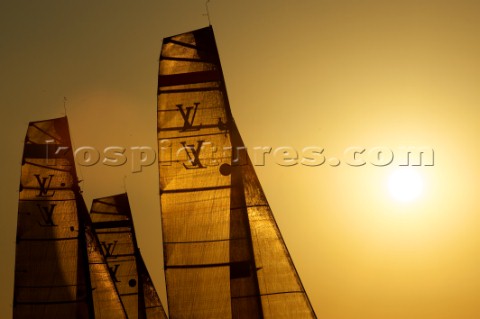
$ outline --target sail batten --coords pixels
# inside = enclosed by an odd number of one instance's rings
[[[316,318],[271,212],[233,119],[228,100],[222,71],[212,29],[208,27],[164,39],[160,59],[158,87],[158,127],[160,186],[165,271],[170,318]]]

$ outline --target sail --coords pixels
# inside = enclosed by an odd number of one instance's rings
[[[166,283],[170,318],[315,318],[315,315],[286,247],[232,117],[212,28],[208,27],[164,39],[160,59],[158,87],[158,131],[160,190]]]
[[[92,318],[93,310],[85,244],[85,236],[78,212],[79,191],[68,127],[67,118],[56,119],[29,123],[26,136],[22,162],[17,226],[13,315],[14,319],[31,318],[59,319],[68,318]]]
[[[79,205],[81,216],[84,222],[87,246],[88,259],[91,282],[92,294],[95,318],[108,319],[127,319],[127,315],[116,287],[113,276],[110,269],[98,238],[93,228],[93,225],[84,202],[82,201]]]
[[[92,202],[91,214],[92,226],[102,250],[116,289],[119,294],[128,318],[141,318],[156,319],[167,318],[163,308],[139,251],[137,244],[128,198],[126,193],[108,197],[96,199]]]

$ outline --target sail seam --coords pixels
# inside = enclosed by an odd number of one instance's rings
[[[67,237],[63,238],[18,238],[18,241],[65,241],[79,239],[79,237]]]
[[[90,214],[107,215],[121,216],[122,217],[126,216],[126,215],[121,213],[105,212],[91,210],[90,213]]]
[[[84,302],[85,300],[85,298],[81,298],[83,299],[68,300],[64,301],[41,301],[37,302],[29,301],[20,301],[22,302],[15,300],[16,305],[17,304],[56,304],[60,304],[75,303]]]
[[[32,124],[32,128],[33,127],[37,129],[41,132],[50,137],[59,142],[62,142],[62,140],[56,137],[55,137],[44,130],[40,128],[34,124]]]
[[[80,287],[84,285],[57,285],[39,286],[31,286],[17,285],[18,288],[36,288],[40,289],[51,288],[70,287]]]
[[[287,294],[291,294],[296,293],[305,294],[305,292],[303,291],[286,291],[288,292],[284,292],[266,293],[261,294],[258,296],[267,296],[274,295]],[[244,298],[259,297],[256,295],[247,295],[245,296],[232,296],[232,299],[239,299]]]
[[[202,63],[212,63],[210,62],[205,60],[190,58],[173,57],[169,56],[161,56],[161,60],[181,61],[184,62]]]
[[[225,242],[235,240],[243,240],[248,239],[245,237],[241,237],[237,238],[231,238],[225,239],[211,240],[193,241],[175,242],[165,242],[165,244],[173,244],[171,245],[178,244],[189,244],[204,243],[208,243],[213,242],[211,243],[218,242]]]
[[[66,201],[74,201],[77,199],[19,199],[19,201],[32,202],[38,201],[39,202],[49,202]],[[40,189],[33,188],[29,188],[27,189],[34,190],[38,190]]]
[[[248,210],[248,208],[261,207],[269,207],[269,205],[267,204],[257,204],[255,205],[247,205],[243,206],[231,207],[231,210],[238,210],[247,208]]]
[[[107,263],[109,262],[113,262],[114,261],[118,263],[123,263],[128,262],[135,261],[135,254],[110,254],[109,256],[105,256]]]
[[[205,264],[201,264],[181,265],[165,265],[165,268],[175,269],[179,269],[198,268],[206,268],[225,267],[229,266],[239,263],[237,262],[229,262],[227,263],[223,263]]]
[[[169,39],[165,39],[165,43],[171,43],[185,47],[193,49],[198,51],[198,47],[192,44],[187,43],[172,39],[173,38],[167,38]]]
[[[218,72],[215,70],[207,70],[205,71],[200,71],[188,73],[180,73],[160,75],[158,79],[158,87],[164,87],[186,85],[203,83],[214,82],[219,82],[220,78]]]
[[[97,222],[93,223],[94,228],[97,230],[97,229],[116,228],[125,228],[132,227],[132,222],[129,220],[121,220],[117,221],[113,221]]]
[[[218,128],[219,126],[219,124],[217,123],[215,124],[211,124],[205,125],[201,124],[196,126],[192,126],[191,129],[199,129],[214,128]],[[168,131],[182,131],[183,127],[179,126],[181,127],[174,127],[164,128],[158,129],[159,132]]]
[[[160,89],[159,92],[161,94],[180,93],[198,92],[211,91],[218,91],[222,89],[219,87],[206,87],[205,88],[201,88],[181,89],[176,89],[164,90]],[[165,110],[161,110],[159,111],[163,111]]]
[[[169,112],[178,113],[178,108],[169,108],[167,109],[162,109],[156,111],[158,112]],[[223,111],[223,108],[219,107],[212,106],[214,107],[202,107],[202,111],[205,110],[212,110]]]
[[[25,160],[24,163],[27,164],[34,166],[51,170],[66,172],[70,173],[71,171],[71,169],[64,169],[56,168],[52,166],[47,166],[39,164],[38,164]]]
[[[111,203],[100,200],[94,200],[94,202],[92,204],[93,207],[94,205],[99,203],[102,204],[109,206],[114,206],[112,207],[118,208],[119,205],[116,203]]]
[[[105,232],[98,231],[95,233],[100,234],[118,234],[127,233],[131,233],[131,231],[129,230],[124,230],[122,231],[103,231]]]
[[[216,132],[218,133],[200,134],[196,135],[180,136],[175,136],[166,138],[162,138],[161,140],[170,139],[183,139],[195,137],[211,136],[216,135],[224,135],[227,133],[225,132]]]
[[[222,186],[207,187],[199,188],[184,189],[166,190],[161,190],[160,192],[161,194],[166,193],[164,194],[173,193],[182,193],[189,192],[206,191],[222,189],[227,189],[231,188],[231,185],[226,185]]]

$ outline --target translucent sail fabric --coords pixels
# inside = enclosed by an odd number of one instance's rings
[[[98,238],[95,232],[85,204],[83,203],[81,211],[84,215],[88,257],[94,310],[95,319],[126,319],[128,318],[115,284],[113,276],[110,269]]]
[[[124,308],[129,319],[137,318],[160,319],[167,318],[159,298],[154,287],[138,248],[127,194],[122,194],[93,200],[90,217],[91,216],[93,229],[97,237],[110,272],[110,276],[113,280],[115,289],[119,294]]]
[[[78,212],[79,189],[75,170],[67,120],[65,117],[51,120],[30,123],[27,131],[22,162],[17,226],[15,272],[13,318],[43,318],[47,319],[82,318],[92,318],[92,303],[85,243],[85,237]]]
[[[160,185],[166,283],[170,318],[316,318],[276,224],[232,117],[212,28],[208,27],[164,39],[160,58],[158,98],[158,130]]]

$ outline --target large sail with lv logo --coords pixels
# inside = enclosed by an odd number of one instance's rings
[[[232,117],[212,28],[208,27],[164,39],[160,59],[158,86],[158,128],[160,193],[166,282],[170,318],[316,318],[313,310],[286,247]]]
[[[78,184],[70,138],[67,119],[63,118],[33,122],[29,124],[25,141],[21,174],[17,227],[13,319],[63,319],[67,318],[86,319],[98,318],[109,319],[119,319],[127,317],[100,245],[95,234]]]
[[[13,318],[92,318],[93,308],[86,250],[86,240],[82,225],[80,209],[81,199],[74,165],[67,118],[56,119],[29,123],[22,161],[17,228]]]

